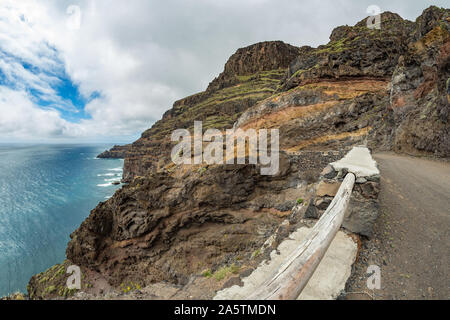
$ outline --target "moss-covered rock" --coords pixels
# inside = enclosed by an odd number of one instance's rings
[[[27,288],[29,299],[62,299],[73,296],[77,290],[75,289],[69,289],[67,286],[67,280],[70,275],[66,273],[67,269],[72,263],[66,259],[62,264],[56,264],[45,271],[33,276],[30,280]],[[87,286],[87,283],[82,283],[82,288]]]

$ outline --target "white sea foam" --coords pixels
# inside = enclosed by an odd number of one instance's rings
[[[107,176],[116,176],[119,174],[115,173],[106,173],[104,174],[97,174],[98,177]]]
[[[104,184],[97,184],[98,187],[107,187],[112,186],[112,183],[108,183]]]
[[[116,168],[108,169],[110,171],[122,171],[124,170],[120,167]]]

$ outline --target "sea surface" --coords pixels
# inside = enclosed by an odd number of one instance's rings
[[[45,270],[51,266],[64,260],[66,245],[70,239],[70,235],[99,203],[112,196],[120,186],[111,185],[113,181],[119,181],[122,175],[123,161],[116,159],[97,159],[96,155],[113,146],[107,145],[0,145],[0,297],[16,291],[26,292],[26,286],[31,276]]]

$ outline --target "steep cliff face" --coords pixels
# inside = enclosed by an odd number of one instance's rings
[[[438,156],[448,157],[450,153],[450,109],[449,100],[450,70],[450,11],[433,7],[424,12],[416,21],[417,27],[409,44],[407,52],[400,58],[394,72],[390,88],[389,116],[393,124],[391,134],[392,149],[399,152],[406,152],[410,154],[434,154]]]
[[[386,12],[381,15],[381,29],[367,29],[367,19],[362,20],[354,26],[343,26],[335,28],[330,37],[330,42],[315,49],[310,50],[299,56],[290,64],[287,78],[280,91],[285,91],[300,85],[315,82],[319,79],[336,79],[361,77],[389,79],[397,63],[398,57],[406,51],[409,36],[414,27],[414,23],[403,19],[397,14]]]
[[[240,49],[230,57],[225,66],[224,72],[211,82],[206,91],[194,95],[175,102],[172,109],[166,112],[161,120],[155,123],[152,128],[144,132],[141,138],[131,145],[125,158],[123,179],[130,182],[134,177],[146,175],[150,171],[161,169],[170,162],[170,151],[173,145],[170,141],[172,130],[185,128],[192,129],[194,120],[203,121],[203,127],[221,129],[230,128],[242,112],[264,99],[272,95],[277,88],[286,71],[287,65],[298,55],[298,48],[279,41],[259,43]]]
[[[280,132],[280,147],[287,152],[296,152],[302,150],[318,150],[335,149],[366,142],[372,145],[377,136],[386,137],[383,127],[389,103],[389,86],[399,57],[407,52],[407,40],[414,29],[414,23],[407,21],[392,13],[383,13],[381,17],[381,29],[368,29],[365,19],[353,26],[342,26],[333,30],[328,44],[317,48],[302,47],[300,55],[293,60],[283,81],[276,94],[244,112],[236,122],[235,127],[246,128],[278,128]]]
[[[302,53],[290,64],[287,75],[276,94],[244,112],[234,126],[243,128],[260,128],[275,127],[280,129],[281,148],[287,151],[336,148],[364,142],[373,148],[406,152],[410,154],[430,154],[438,156],[450,155],[449,132],[449,106],[448,95],[450,30],[449,19],[449,10],[430,6],[414,23],[401,19],[396,13],[383,13],[381,17],[381,29],[367,29],[365,19],[354,26],[342,26],[333,30],[328,44],[315,49],[307,47],[301,48]]]
[[[118,146],[120,145],[116,145],[112,148],[102,153],[97,156],[99,158],[103,158],[120,159],[124,159],[126,156],[127,152],[130,147],[130,145]]]
[[[245,77],[251,76],[259,72],[271,70],[285,69],[300,52],[299,48],[286,44],[280,41],[273,41],[271,42],[261,42],[245,48],[238,49],[235,54],[232,55],[225,65],[224,71],[215,79],[209,84],[207,91],[216,90],[229,86],[237,84],[239,80],[238,76]]]
[[[407,21],[392,13],[383,13],[381,29],[367,29],[365,19],[354,26],[337,27],[332,33],[328,44],[316,48],[306,47],[296,48],[280,42],[266,42],[238,50],[226,64],[224,72],[211,83],[206,91],[176,102],[171,110],[126,151],[124,180],[131,181],[107,201],[100,204],[72,235],[67,250],[67,259],[87,270],[101,273],[113,287],[125,282],[138,280],[145,284],[162,281],[185,285],[193,274],[199,276],[203,270],[215,271],[224,266],[236,265],[242,270],[258,261],[256,253],[266,241],[286,237],[304,215],[305,205],[313,191],[315,178],[325,165],[340,158],[352,145],[366,143],[372,148],[449,157],[450,153],[449,118],[450,10],[430,7],[414,22]],[[274,176],[261,176],[256,165],[216,165],[178,166],[168,163],[172,145],[169,140],[172,129],[192,128],[194,120],[202,120],[205,128],[279,128],[281,153],[280,171]],[[45,293],[45,287],[40,282],[46,274],[33,277],[30,288],[38,298]]]
[[[296,158],[282,155],[280,173],[275,176],[261,176],[257,165],[198,166],[194,171],[192,167],[180,167],[171,172],[154,173],[144,178],[138,178],[115,194],[111,200],[99,205],[73,235],[67,249],[67,257],[74,263],[99,272],[112,284],[116,286],[125,281],[138,280],[146,284],[161,281],[168,281],[178,284],[186,284],[192,275],[197,275],[206,269],[216,270],[225,265],[235,263],[248,263],[254,253],[276,230],[284,219],[289,216],[298,198],[305,198],[306,186],[303,182],[305,173],[301,171]],[[325,163],[318,161],[319,166]]]

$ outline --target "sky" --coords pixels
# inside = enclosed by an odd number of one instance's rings
[[[174,101],[203,90],[223,69],[225,62],[238,48],[262,41],[279,40],[298,46],[304,45],[317,46],[328,42],[331,31],[339,25],[352,25],[368,16],[367,9],[370,5],[376,5],[383,11],[395,12],[412,21],[430,4],[446,7],[446,1],[377,0],[361,1],[328,0],[320,1],[280,0],[132,0],[122,1],[100,0],[0,0],[0,142],[108,142],[127,143],[135,140],[170,108]]]

